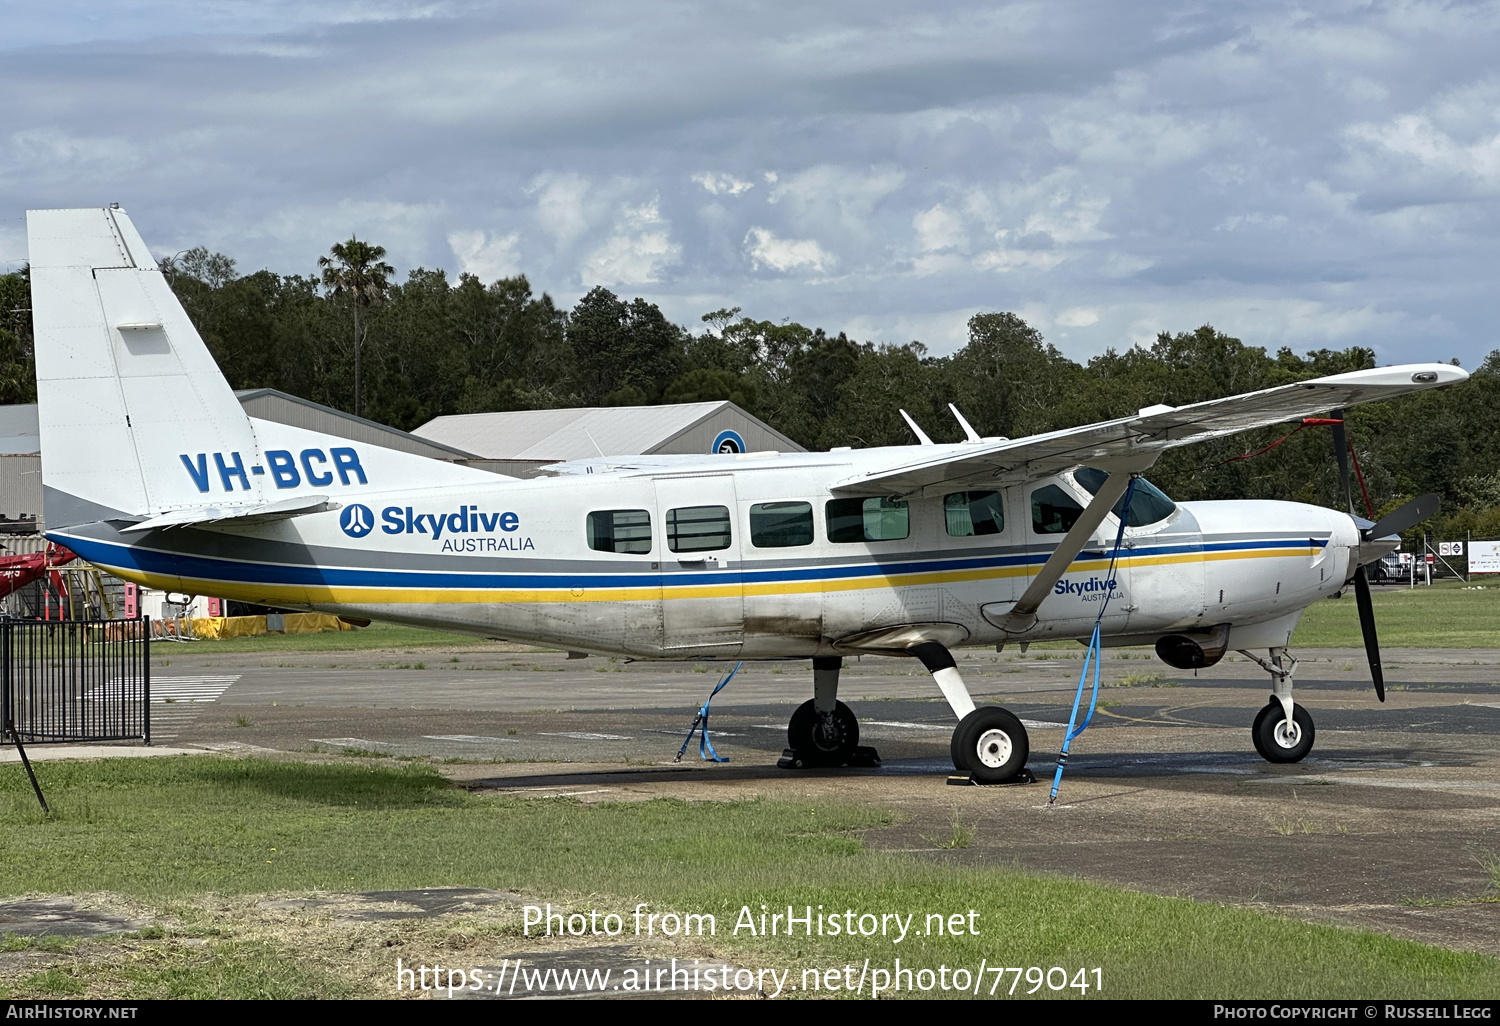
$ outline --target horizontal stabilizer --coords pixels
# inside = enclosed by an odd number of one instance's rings
[[[122,533],[140,533],[161,529],[189,527],[201,528],[251,526],[340,508],[340,503],[330,501],[327,496],[302,496],[274,502],[249,506],[200,507],[177,510],[121,528]]]

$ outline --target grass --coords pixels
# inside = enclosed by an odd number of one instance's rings
[[[1417,647],[1465,648],[1500,648],[1500,588],[1468,589],[1459,581],[1443,581],[1426,588],[1377,587],[1371,593],[1382,648]],[[1293,637],[1293,646],[1304,648],[1363,648],[1356,603],[1351,589],[1340,599],[1315,602],[1304,614]]]
[[[976,828],[963,823],[959,818],[955,817],[950,826],[950,835],[946,838],[936,838],[925,835],[919,835],[924,839],[938,848],[950,850],[970,848],[976,836]]]
[[[1372,934],[1305,924],[1249,911],[995,868],[955,866],[944,854],[923,858],[870,850],[859,835],[893,821],[887,812],[842,802],[798,801],[598,803],[476,795],[454,788],[429,767],[185,757],[48,764],[39,769],[56,814],[41,816],[19,767],[0,767],[0,894],[112,892],[169,912],[177,920],[160,939],[84,942],[54,965],[0,980],[6,996],[90,995],[284,997],[345,994],[360,973],[385,979],[410,926],[378,925],[365,934],[311,935],[308,917],[290,917],[280,933],[257,931],[253,895],[452,886],[513,888],[530,897],[628,913],[640,899],[656,908],[713,913],[721,928],[705,950],[747,964],[800,968],[860,962],[930,966],[1001,960],[1007,965],[1102,967],[1107,997],[1300,997],[1487,998],[1500,996],[1500,961]],[[978,935],[910,936],[899,948],[877,937],[734,937],[730,931],[743,906],[877,911],[977,913]],[[509,950],[501,931],[432,941],[434,955],[478,965]],[[957,823],[946,848],[972,843],[972,829]],[[327,960],[336,956],[364,969],[335,971]]]

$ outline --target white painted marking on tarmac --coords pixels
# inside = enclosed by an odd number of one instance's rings
[[[1318,776],[1261,778],[1246,782],[1254,784],[1313,784],[1317,785],[1340,784],[1411,790],[1428,790],[1461,793],[1500,793],[1500,783],[1488,781],[1426,780],[1416,779],[1388,779],[1376,777],[1349,775],[1322,775]]]
[[[241,674],[223,675],[153,677],[150,683],[152,704],[211,703],[219,697],[233,684],[239,680]]]
[[[671,735],[674,736],[682,736],[684,732],[680,730],[673,730],[662,728],[643,728],[643,732],[647,732]],[[747,736],[743,733],[727,732],[714,729],[709,731],[710,737],[736,737]]]
[[[1060,722],[1023,719],[1019,722],[1028,729],[1049,729],[1053,728],[1062,729],[1067,727],[1066,723]]]
[[[950,726],[931,724],[925,724],[901,721],[886,721],[864,720],[860,722],[865,725],[878,726],[934,731],[950,732],[954,729]]]
[[[602,733],[576,732],[539,732],[539,736],[563,737],[576,740],[632,740],[632,737]]]
[[[519,739],[508,737],[474,736],[468,735],[451,735],[439,736],[425,735],[424,739],[478,744],[501,743],[519,743]]]
[[[387,747],[395,747],[392,743],[374,741],[358,738],[314,738],[309,740],[318,743],[337,745],[348,747],[364,747],[368,746]]]

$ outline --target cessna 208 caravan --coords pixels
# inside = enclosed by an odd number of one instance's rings
[[[1285,501],[1174,502],[1141,477],[1165,449],[1464,380],[1464,370],[1436,363],[1362,370],[1020,439],[980,438],[955,409],[967,441],[934,445],[913,423],[920,445],[811,452],[601,458],[554,465],[546,477],[515,479],[247,416],[123,209],[33,210],[28,224],[47,535],[107,572],[152,587],[641,659],[811,659],[813,697],[791,716],[788,741],[800,764],[845,765],[856,750],[859,723],[837,696],[841,659],[860,654],[919,658],[958,719],[951,748],[955,766],[983,783],[1011,780],[1023,771],[1030,747],[1022,722],[1002,707],[976,707],[950,653],[955,647],[1090,638],[1097,618],[1105,645],[1151,645],[1176,668],[1212,667],[1228,650],[1243,651],[1270,671],[1274,695],[1253,724],[1253,744],[1271,762],[1297,761],[1311,749],[1315,728],[1304,706],[1293,702],[1289,639],[1304,608],[1355,583],[1377,690],[1382,681],[1363,567],[1396,548],[1396,534],[1433,512],[1427,496],[1372,525],[1345,512]]]

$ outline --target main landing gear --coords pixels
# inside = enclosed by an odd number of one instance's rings
[[[960,721],[952,736],[949,752],[958,774],[967,774],[971,782],[979,784],[997,784],[1015,782],[1022,779],[1029,754],[1029,741],[1025,728],[1014,714],[1000,707],[976,707],[948,649],[937,642],[927,642],[911,647],[910,652],[922,661]]]
[[[1273,691],[1269,704],[1256,715],[1251,729],[1253,742],[1257,752],[1268,761],[1274,763],[1294,763],[1303,759],[1312,749],[1315,738],[1315,727],[1311,716],[1305,707],[1294,704],[1292,696],[1292,678],[1298,662],[1283,648],[1272,648],[1269,662],[1247,651],[1240,652],[1266,669],[1272,676]]]
[[[950,753],[957,772],[968,778],[959,782],[985,784],[1030,782],[1033,778],[1024,767],[1029,756],[1029,740],[1022,722],[1008,710],[994,706],[976,708],[946,646],[926,641],[907,650],[922,661],[960,721],[951,738]],[[801,768],[821,766],[880,766],[879,758],[874,748],[859,745],[859,726],[853,714],[836,696],[842,659],[838,657],[814,658],[814,699],[797,708],[788,726],[788,747],[778,765],[782,768]]]
[[[801,706],[793,713],[788,728],[788,746],[778,764],[782,768],[836,767],[849,766],[878,767],[881,763],[874,747],[859,746],[859,728],[857,718],[844,703],[837,701],[837,686],[842,663],[842,657],[814,657],[814,698]]]

